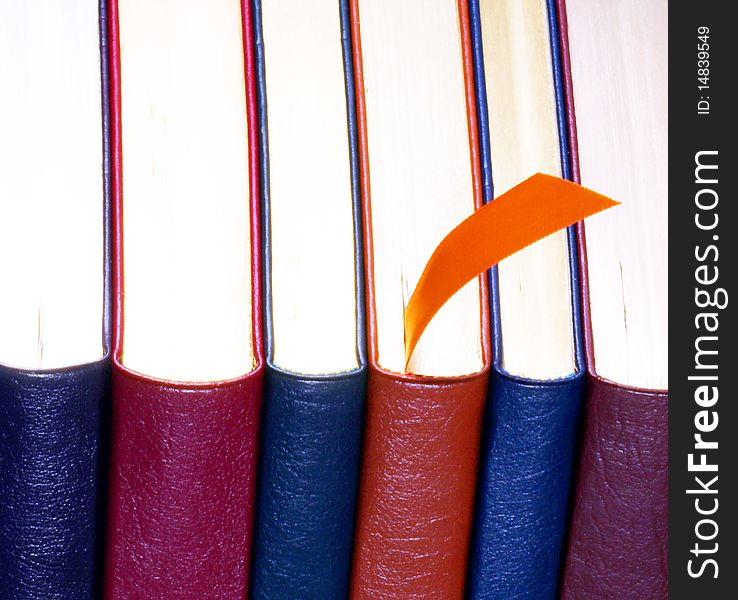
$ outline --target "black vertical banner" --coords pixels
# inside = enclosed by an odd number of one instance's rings
[[[718,600],[738,597],[738,536],[734,525],[738,502],[735,491],[738,474],[738,422],[736,418],[738,366],[736,351],[735,311],[738,304],[736,240],[738,233],[734,204],[738,203],[735,117],[738,101],[734,94],[738,55],[738,24],[733,17],[735,3],[715,0],[672,1],[669,6],[669,384],[670,393],[669,448],[669,599]]]

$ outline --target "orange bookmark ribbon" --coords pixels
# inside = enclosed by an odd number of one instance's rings
[[[405,310],[405,352],[406,368],[418,341],[435,314],[455,293],[471,280],[503,259],[547,236],[572,225],[585,218],[619,203],[593,191],[560,178],[537,173],[482,207],[451,231],[439,244],[428,261]]]

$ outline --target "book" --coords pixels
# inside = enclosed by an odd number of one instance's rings
[[[562,593],[562,598],[667,598],[667,418],[668,412],[667,317],[667,3],[661,0],[645,4],[629,0],[616,3],[558,2],[574,179],[621,200],[622,206],[608,214],[588,219],[579,231],[585,339],[589,377],[581,454]],[[638,73],[633,70],[633,49],[637,48]]]
[[[104,464],[109,378],[109,177],[105,2],[63,6],[50,0],[31,3],[0,2],[0,76],[4,82],[0,100],[0,274],[0,454],[0,594],[5,598],[88,598],[98,591],[101,572],[98,562],[104,519]]]
[[[247,595],[256,467],[258,421],[263,379],[257,124],[251,4],[234,0],[188,0],[172,4],[130,0],[110,3],[111,96],[113,128],[114,283],[111,459],[105,585],[105,598],[157,597],[242,599]]]
[[[581,332],[576,239],[573,228],[548,237],[500,262],[490,273],[493,361],[481,446],[479,476],[467,588],[469,598],[556,598],[565,539],[571,477],[585,374]],[[563,89],[560,84],[556,5],[546,0],[535,0],[523,3],[509,0],[470,0],[485,197],[491,199],[537,171],[569,179],[567,130],[559,130],[559,107],[563,111]]]
[[[348,591],[366,384],[366,366],[361,229],[353,74],[347,1],[323,0],[307,3],[272,0],[254,3],[254,15],[260,125],[261,173],[264,224],[264,295],[266,362],[250,597],[255,599],[292,598],[346,599]]]
[[[448,231],[482,204],[471,44],[467,2],[446,0],[401,2],[352,0],[350,4],[355,70],[365,249],[369,368],[362,466],[350,593],[352,598],[461,597],[464,589],[482,413],[490,362],[488,290],[482,276],[468,283],[436,314],[406,365],[404,321],[404,308],[429,256]]]

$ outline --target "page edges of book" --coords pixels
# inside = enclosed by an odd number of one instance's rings
[[[364,184],[365,191],[371,187],[371,222],[365,226],[373,233],[369,248],[375,335],[374,359],[378,367],[392,373],[405,373],[403,311],[423,268],[433,249],[449,230],[474,211],[476,190],[469,144],[469,122],[465,94],[465,54],[460,28],[466,3],[444,2],[424,3],[416,0],[399,5],[387,2],[354,2],[354,20],[360,21],[367,158],[371,171],[371,185]],[[485,296],[478,278],[463,287],[438,313],[420,341],[409,366],[409,375],[440,377],[459,377],[480,372],[486,364],[486,332],[482,332],[485,310],[481,305]],[[391,12],[393,19],[382,18]]]
[[[253,159],[250,136],[249,93],[251,67],[247,63],[250,33],[245,31],[247,5],[237,0],[210,2],[187,0],[173,7],[132,0],[115,6],[119,64],[118,78],[121,167],[118,193],[122,192],[120,265],[117,359],[124,368],[151,378],[175,382],[204,383],[237,379],[253,371],[261,355],[256,347],[252,279],[254,274],[251,172]]]
[[[342,42],[343,23],[334,0],[322,0],[308,7],[281,1],[258,4],[263,34],[263,71],[265,96],[262,100],[262,128],[267,130],[268,160],[263,162],[265,206],[270,221],[265,232],[268,263],[266,299],[268,316],[268,359],[279,369],[303,375],[324,375],[354,371],[360,366],[358,325],[357,261],[354,225],[354,210],[350,137]]]
[[[44,0],[33,3],[3,3],[0,9],[0,78],[4,81],[0,102],[0,165],[0,277],[7,285],[0,299],[0,363],[27,370],[51,370],[95,362],[107,352],[103,319],[106,294],[103,151],[100,10],[97,3],[62,8],[58,3]]]
[[[598,377],[635,389],[664,390],[668,387],[667,358],[667,306],[668,275],[665,268],[667,247],[666,156],[662,149],[667,146],[666,58],[666,3],[660,1],[646,6],[630,0],[616,4],[599,6],[596,16],[588,3],[569,0],[566,7],[573,101],[577,124],[578,162],[582,183],[610,195],[624,203],[617,211],[587,219],[585,223],[589,314],[591,330],[591,368]],[[642,67],[636,74],[630,67],[634,59],[627,57],[637,46]],[[606,77],[598,65],[611,65]],[[641,40],[636,45],[625,42],[633,39]],[[641,168],[643,164],[650,164],[648,173]]]
[[[546,0],[522,3],[505,0],[479,0],[484,52],[484,63],[489,119],[492,179],[496,196],[536,172],[561,176],[561,161],[557,122],[555,90]],[[563,231],[552,235],[500,263],[497,272],[502,344],[502,356],[497,359],[503,369],[512,375],[534,380],[554,380],[570,376],[577,371],[572,300],[571,262],[567,232]]]

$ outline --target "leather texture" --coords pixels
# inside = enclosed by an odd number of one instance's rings
[[[247,598],[256,468],[257,438],[264,369],[262,321],[261,243],[258,130],[251,1],[241,0],[249,154],[250,197],[243,200],[250,206],[253,370],[243,377],[229,381],[194,384],[160,381],[130,372],[121,363],[124,317],[123,313],[122,214],[123,203],[120,39],[118,29],[118,0],[109,0],[109,62],[113,185],[112,189],[113,359],[112,389],[113,393],[112,438],[104,598],[119,600],[236,600]]]
[[[157,382],[128,372],[114,365],[112,380],[113,408],[112,453],[110,479],[105,598],[118,600],[199,599],[242,600],[246,594],[256,469],[257,433],[262,384],[261,370],[243,379],[208,386],[188,387]]]
[[[668,486],[668,394],[627,389],[599,379],[592,379],[587,402],[585,426],[562,593],[562,600],[609,600],[615,598],[622,600],[659,600],[667,598]]]
[[[352,599],[437,599],[450,600],[463,596],[476,475],[483,402],[486,390],[487,372],[456,380],[411,381],[373,369],[369,374],[368,400],[351,591]]]
[[[260,600],[329,599],[343,600],[347,596],[352,547],[356,492],[360,457],[362,420],[366,385],[366,370],[327,378],[306,378],[267,368],[261,430],[261,447],[251,586],[251,598]]]
[[[101,479],[104,475],[101,465],[104,416],[108,400],[109,366],[105,359],[91,364],[48,372],[21,371],[0,366],[0,597],[9,600],[75,600],[92,597],[97,584],[97,545],[102,535]]]
[[[469,599],[530,600],[553,599],[557,597],[568,512],[573,455],[576,442],[585,373],[566,379],[548,382],[528,382],[495,370],[492,375],[485,413],[480,458],[479,479],[469,564],[467,595]]]

